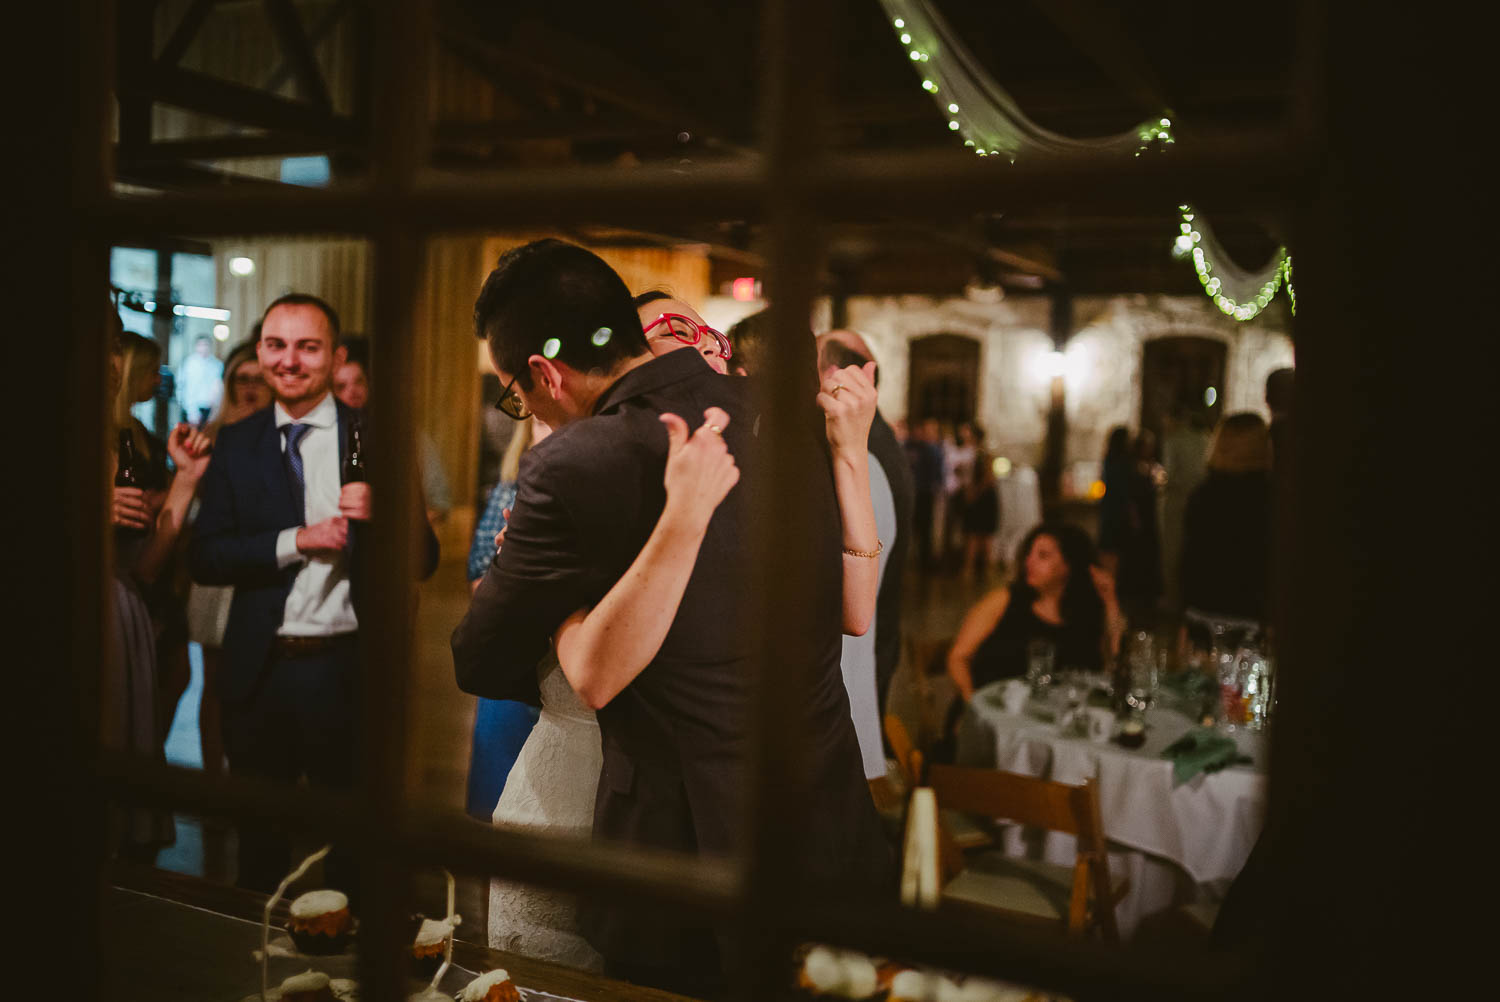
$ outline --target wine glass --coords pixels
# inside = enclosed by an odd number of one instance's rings
[[[1043,695],[1053,683],[1053,672],[1056,654],[1055,646],[1051,641],[1043,638],[1032,639],[1028,645],[1028,654],[1026,678],[1035,695]]]

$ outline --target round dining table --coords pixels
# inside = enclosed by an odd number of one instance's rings
[[[1244,864],[1262,828],[1266,794],[1266,734],[1241,728],[1229,733],[1249,763],[1232,765],[1176,782],[1173,762],[1162,753],[1196,723],[1164,698],[1145,712],[1146,740],[1140,748],[1126,749],[1112,740],[1100,743],[1057,726],[1057,702],[1033,697],[1019,713],[1006,712],[1000,699],[1001,681],[977,690],[960,722],[957,764],[995,768],[1077,786],[1090,778],[1097,784],[1103,828],[1109,841],[1111,877],[1129,876],[1131,888],[1117,904],[1116,917],[1123,939],[1131,936],[1144,918],[1182,904],[1217,902]],[[1021,831],[1012,825],[1003,830],[1004,851],[1070,866],[1075,858],[1075,840],[1066,834]]]

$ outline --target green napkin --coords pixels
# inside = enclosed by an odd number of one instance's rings
[[[1162,757],[1173,760],[1174,785],[1180,785],[1200,773],[1215,772],[1229,765],[1252,762],[1249,756],[1241,755],[1233,739],[1209,728],[1195,728],[1184,735],[1163,751]]]

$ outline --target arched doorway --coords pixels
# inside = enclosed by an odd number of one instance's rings
[[[1176,410],[1182,410],[1206,427],[1212,427],[1221,414],[1224,401],[1227,348],[1224,342],[1212,338],[1193,336],[1173,336],[1153,339],[1145,342],[1142,367],[1140,427],[1153,433],[1159,443],[1164,431],[1165,419]]]
[[[955,424],[975,419],[977,404],[980,346],[975,338],[951,333],[939,333],[914,339],[910,345],[908,396],[908,419],[913,422],[931,418]]]

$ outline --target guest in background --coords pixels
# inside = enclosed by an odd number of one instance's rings
[[[1112,430],[1104,457],[1102,477],[1105,489],[1099,510],[1099,547],[1102,564],[1115,574],[1119,598],[1132,616],[1143,616],[1152,610],[1161,591],[1159,542],[1154,479],[1154,438],[1144,429],[1132,443],[1128,429],[1121,426]]]
[[[233,597],[233,587],[194,584],[189,589],[187,608],[189,641],[200,644],[203,669],[203,680],[198,716],[203,770],[213,776],[222,772],[224,757],[219,681],[224,661],[223,638]],[[270,389],[262,376],[254,345],[247,342],[231,351],[224,365],[224,377],[219,412],[203,431],[210,441],[216,439],[221,429],[269,406],[271,401]]]
[[[960,575],[966,580],[972,575],[976,581],[983,582],[987,576],[991,544],[999,526],[1000,502],[997,483],[989,454],[981,450],[975,452],[961,496],[960,521],[964,539],[963,561]]]
[[[1290,433],[1294,411],[1294,369],[1282,368],[1271,372],[1267,378],[1265,388],[1265,402],[1271,414],[1269,432],[1272,444],[1274,471],[1279,476],[1283,467],[1283,458],[1290,455]]]
[[[219,405],[222,398],[224,365],[214,354],[213,338],[201,336],[195,340],[193,351],[182,363],[179,384],[179,399],[185,419],[201,427],[207,423],[212,413]]]
[[[101,738],[105,746],[129,752],[150,760],[163,761],[157,628],[148,605],[148,595],[168,565],[208,458],[208,440],[184,423],[174,429],[166,445],[177,467],[177,476],[157,506],[151,504],[142,488],[115,486],[111,497],[111,522],[115,530],[115,558],[110,600],[112,607],[102,677]],[[124,857],[151,862],[158,850],[175,840],[171,815],[161,810],[125,809],[111,816],[110,847]],[[129,371],[125,346],[131,339],[119,336],[111,342],[110,391],[117,399]],[[118,468],[119,456],[110,452],[111,469]],[[118,332],[118,316],[111,316]]]
[[[540,709],[522,701],[479,698],[475,716],[466,797],[466,812],[480,821],[490,822],[513,765],[539,717]],[[467,574],[472,591],[476,589],[495,556],[500,535],[504,530],[517,494],[520,461],[526,452],[549,435],[549,427],[533,417],[518,423],[506,417],[507,423],[518,425],[499,468],[499,482],[491,492],[475,528],[468,559]]]
[[[1184,608],[1205,616],[1265,623],[1268,607],[1272,527],[1271,440],[1266,422],[1255,413],[1241,412],[1222,419],[1215,433],[1208,460],[1208,474],[1188,501],[1184,521],[1181,575]]]
[[[904,446],[913,480],[913,530],[919,567],[926,572],[933,568],[933,541],[935,508],[943,487],[943,457],[939,424],[936,418],[926,418],[916,427]]]
[[[494,488],[499,481],[500,467],[516,429],[516,423],[500,412],[496,406],[501,394],[502,387],[498,378],[491,371],[481,374],[478,472],[474,505],[476,511],[482,512]]]
[[[869,452],[887,481],[895,508],[893,538],[882,529],[880,537],[886,544],[877,602],[874,632],[878,714],[883,721],[891,682],[900,660],[902,589],[912,530],[915,488],[902,445],[905,435],[905,421],[898,421],[900,432],[889,426],[877,408],[870,427]],[[820,355],[826,353],[827,363],[842,367],[852,365],[861,366],[873,360],[875,356],[862,337],[853,331],[835,330],[819,336]],[[880,374],[877,366],[874,379],[878,390]]]
[[[760,371],[768,346],[770,314],[764,309],[743,318],[732,325],[727,333],[733,351],[730,372],[740,376],[754,376]]]
[[[1161,552],[1165,601],[1168,609],[1180,609],[1182,604],[1180,578],[1183,522],[1188,500],[1206,474],[1210,435],[1204,428],[1200,409],[1179,404],[1166,417],[1162,451],[1165,485],[1161,492]]]
[[[368,339],[360,335],[348,335],[341,341],[347,352],[345,359],[334,371],[333,390],[338,400],[355,411],[362,412],[369,402],[370,392]],[[451,512],[452,502],[447,476],[435,442],[425,430],[417,429],[418,460],[428,521],[434,526],[442,524]]]
[[[1126,623],[1115,596],[1113,574],[1097,564],[1096,552],[1086,533],[1072,525],[1040,525],[1026,536],[1017,552],[1015,580],[980,599],[966,614],[946,660],[949,674],[966,700],[979,688],[998,679],[1025,676],[1030,642],[1044,639],[1054,646],[1056,667],[1095,670],[1109,661],[1117,650]]]
[[[941,510],[942,524],[940,534],[943,541],[942,554],[945,566],[954,562],[965,538],[964,519],[976,452],[978,448],[974,425],[970,422],[961,422],[954,427],[952,433],[943,435],[943,485],[944,503]]]
[[[137,458],[141,464],[142,486],[158,506],[170,479],[164,440],[152,435],[132,413],[134,405],[152,400],[161,384],[161,346],[154,340],[130,331],[122,331],[118,337],[124,374],[115,396],[114,415],[116,429],[131,431]]]

